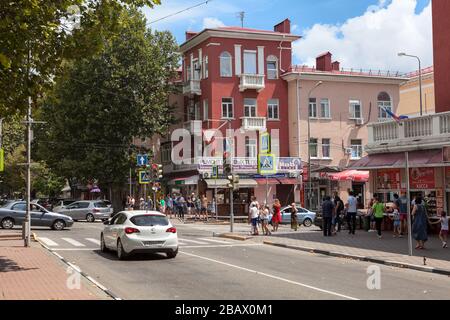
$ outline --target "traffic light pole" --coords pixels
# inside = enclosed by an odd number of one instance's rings
[[[234,197],[233,199],[234,188],[235,187],[231,186],[230,191],[230,232],[233,233],[234,227]],[[234,179],[233,172],[233,168],[232,157],[233,151],[232,153],[233,147],[233,138],[232,136],[229,140],[230,146],[229,145],[230,152],[229,161],[231,171],[231,175]],[[229,119],[228,124],[229,133],[231,133],[232,128],[231,125],[231,119],[230,121]]]

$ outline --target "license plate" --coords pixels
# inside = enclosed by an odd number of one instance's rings
[[[165,241],[143,241],[144,246],[161,246],[163,245]]]

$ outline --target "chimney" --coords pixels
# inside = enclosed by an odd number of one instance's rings
[[[290,21],[289,19],[285,19],[285,20],[274,26],[274,31],[277,32],[290,34]]]
[[[340,69],[340,62],[338,61],[334,61],[332,64],[332,70],[335,71],[339,71]]]
[[[185,33],[186,41],[190,40],[192,38],[196,35],[197,35],[197,32],[187,31]]]
[[[331,64],[332,58],[332,54],[329,52],[327,52],[320,55],[316,58],[316,69],[320,71],[332,71],[332,62]]]

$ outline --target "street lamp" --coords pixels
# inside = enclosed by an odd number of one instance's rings
[[[323,84],[323,81],[318,81],[314,86],[309,92],[308,95],[308,101],[307,99],[308,107],[308,158],[308,209],[311,210],[312,208],[312,182],[311,161],[311,148],[310,150],[311,145],[310,142],[311,138],[310,123],[310,119],[311,117],[309,113],[309,108],[311,95],[314,90],[318,87]]]
[[[400,57],[408,57],[415,58],[418,60],[419,68],[419,82],[420,100],[420,116],[424,115],[423,114],[423,110],[422,95],[422,76],[421,61],[419,57],[417,56],[407,54],[403,52],[397,54]]]

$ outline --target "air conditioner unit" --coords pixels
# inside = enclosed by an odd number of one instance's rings
[[[345,154],[347,155],[351,155],[353,151],[353,149],[351,148],[345,148]]]
[[[355,120],[355,124],[358,126],[360,126],[364,124],[364,119],[360,118],[356,119]]]

